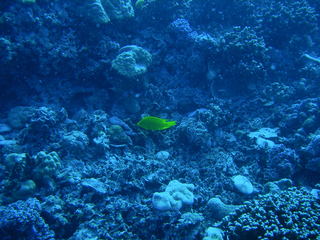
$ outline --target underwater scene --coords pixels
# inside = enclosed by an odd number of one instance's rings
[[[0,0],[0,240],[283,240],[320,240],[320,0]]]

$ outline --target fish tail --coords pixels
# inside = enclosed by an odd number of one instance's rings
[[[167,126],[171,127],[172,126],[176,125],[176,121],[168,121],[170,122],[166,122]]]

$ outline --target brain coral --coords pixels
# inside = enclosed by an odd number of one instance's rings
[[[112,68],[114,69],[120,74],[127,77],[131,78],[144,73],[147,71],[147,67],[151,64],[152,59],[152,55],[149,52],[142,48],[138,46],[134,45],[128,45],[120,49],[120,53],[119,54],[112,62]]]
[[[134,16],[134,8],[133,8],[131,0],[82,0],[84,1],[79,1],[82,7],[80,12],[90,20],[97,23],[107,23],[114,19],[118,19],[129,18]]]

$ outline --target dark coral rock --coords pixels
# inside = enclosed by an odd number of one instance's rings
[[[1,220],[0,223],[1,239],[6,240],[20,240],[24,239],[35,240],[54,240],[54,234],[46,223],[43,219],[40,214],[41,210],[41,206],[39,201],[33,198],[31,198],[25,201],[18,201],[7,206],[1,206],[0,209]]]
[[[262,13],[261,31],[267,44],[277,48],[282,48],[286,46],[290,41],[294,35],[302,37],[301,36],[314,33],[318,29],[317,20],[317,14],[314,8],[309,5],[307,1],[304,0],[300,1],[289,1],[291,0],[279,1],[273,0],[262,10],[263,14]]]
[[[278,180],[282,178],[289,178],[293,177],[295,173],[299,170],[298,165],[300,160],[298,156],[294,150],[289,148],[287,148],[283,145],[276,145],[276,146],[270,149],[269,151],[269,155],[267,158],[266,163],[266,167],[264,171],[264,176],[267,181]]]
[[[210,62],[209,64],[211,71],[216,72],[216,76],[209,83],[211,86],[213,83],[215,88],[221,86],[232,90],[233,89],[239,92],[239,90],[246,90],[252,84],[257,84],[265,79],[266,69],[268,61],[267,50],[264,39],[257,34],[253,28],[247,27],[243,28],[235,27],[233,29],[223,34],[217,48],[215,49],[210,57]]]

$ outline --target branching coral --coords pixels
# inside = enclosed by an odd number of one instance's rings
[[[291,188],[291,189],[277,193],[262,195],[258,197],[258,199],[246,202],[245,204],[234,213],[223,219],[222,225],[230,240],[237,239],[237,240],[248,239],[288,239],[292,240],[299,239],[315,239],[320,233],[320,203],[311,194],[304,190],[295,188]]]

